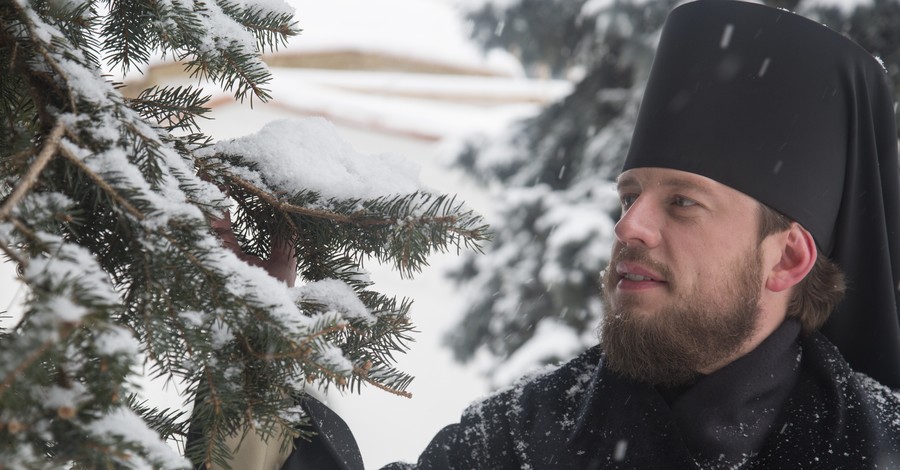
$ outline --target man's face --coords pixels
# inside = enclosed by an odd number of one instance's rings
[[[677,384],[689,382],[700,372],[712,371],[730,361],[755,332],[760,314],[759,302],[763,279],[758,239],[758,204],[754,199],[705,177],[676,170],[652,168],[640,168],[627,171],[620,176],[618,185],[624,213],[616,227],[617,240],[613,248],[612,260],[603,280],[605,313],[601,341],[610,368],[634,379],[656,384]]]

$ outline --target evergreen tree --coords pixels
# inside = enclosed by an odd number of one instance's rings
[[[802,1],[798,4],[799,12],[828,26],[846,35],[851,38],[872,54],[880,59],[888,72],[892,83],[895,97],[900,97],[900,2],[892,0],[859,1],[856,6],[850,9],[833,6],[822,6],[815,3],[808,5]]]
[[[602,312],[597,294],[599,273],[608,262],[614,224],[620,210],[613,181],[623,160],[640,97],[640,84],[648,72],[657,32],[673,2],[605,1],[554,1],[541,16],[528,13],[535,1],[523,0],[509,4],[502,10],[489,5],[472,16],[476,31],[496,31],[500,35],[483,41],[486,46],[498,44],[528,52],[520,55],[529,70],[540,69],[542,64],[552,64],[556,75],[582,74],[570,94],[532,118],[514,124],[504,136],[471,136],[453,161],[478,180],[502,188],[496,196],[497,222],[486,257],[468,257],[451,276],[471,289],[470,302],[459,326],[446,337],[460,361],[470,360],[483,345],[494,359],[494,368],[502,368],[509,358],[519,352],[527,356],[526,362],[551,362],[571,355],[597,342],[592,330]],[[567,38],[564,51],[519,44],[521,38]],[[554,331],[569,330],[573,338],[545,343],[536,340],[547,329]],[[515,371],[498,377],[516,376]]]
[[[233,91],[235,99],[266,100],[269,72],[259,58],[260,51],[276,49],[297,32],[292,10],[272,2],[101,1],[1,0],[0,9],[0,250],[18,265],[28,292],[23,319],[0,335],[0,468],[187,468],[194,464],[227,461],[224,437],[252,426],[260,435],[287,443],[290,436],[276,431],[287,427],[302,435],[306,418],[295,402],[308,386],[360,390],[364,383],[401,395],[412,378],[394,367],[393,355],[404,350],[411,333],[410,301],[380,295],[363,275],[366,258],[393,263],[404,277],[420,271],[430,252],[476,245],[486,234],[480,219],[452,199],[407,188],[330,192],[285,178],[285,167],[314,179],[330,159],[349,158],[323,121],[278,125],[302,127],[303,148],[280,149],[267,134],[214,144],[196,126],[209,98],[198,87],[153,87],[128,100],[100,73],[103,60],[124,70],[141,68],[158,52],[181,61],[191,75]],[[142,400],[133,383],[142,361],[155,377],[186,383],[185,401],[194,404],[193,419],[204,434],[180,455],[164,443],[166,439],[182,440],[192,419],[179,409],[155,409]],[[230,225],[247,259],[292,252],[302,281],[293,289],[240,261],[212,232],[209,221],[226,228]],[[283,161],[304,151],[306,166],[298,170]],[[282,137],[295,129],[276,128]],[[315,152],[338,149],[337,155]]]
[[[469,137],[452,162],[486,186],[499,189],[494,198],[497,208],[494,239],[483,257],[467,256],[451,276],[468,288],[470,301],[459,324],[446,338],[459,361],[467,361],[483,349],[493,358],[494,377],[514,377],[518,371],[501,373],[508,363],[527,366],[564,359],[596,343],[595,328],[602,314],[598,294],[599,273],[608,265],[614,225],[620,213],[613,182],[621,168],[662,23],[676,1],[614,0],[520,0],[498,4],[490,1],[470,15],[474,28],[473,37],[486,47],[502,47],[518,52],[529,71],[550,67],[555,76],[581,75],[570,94],[533,117],[514,124],[501,136],[478,135]],[[900,63],[900,3],[892,0],[865,2],[848,13],[836,8],[804,8],[801,1],[768,1],[772,6],[795,9],[851,36],[870,51],[883,58],[899,92],[897,68]],[[540,341],[541,331],[554,331],[551,341]]]

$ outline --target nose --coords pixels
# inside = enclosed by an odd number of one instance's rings
[[[653,208],[652,204],[645,198],[638,197],[622,215],[615,227],[615,233],[618,240],[624,246],[642,246],[649,248],[657,246],[661,239],[661,213]]]

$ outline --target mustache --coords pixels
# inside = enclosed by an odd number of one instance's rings
[[[607,270],[607,276],[610,280],[615,274],[615,270],[618,263],[625,262],[630,262],[640,264],[649,268],[664,277],[668,282],[672,282],[673,278],[670,270],[667,265],[652,258],[645,248],[623,246],[619,249],[614,251]]]

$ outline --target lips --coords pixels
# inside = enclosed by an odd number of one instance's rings
[[[623,261],[616,264],[615,270],[618,277],[617,288],[627,290],[634,290],[665,286],[667,283],[666,278],[661,274],[639,263]]]

